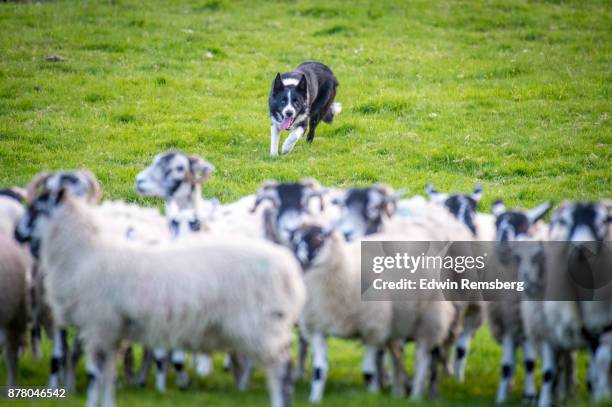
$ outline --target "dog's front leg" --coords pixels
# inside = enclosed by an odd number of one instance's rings
[[[280,133],[278,128],[276,124],[272,122],[271,127],[271,136],[270,155],[273,156],[277,156],[278,154],[278,148],[280,137]]]
[[[291,152],[298,140],[302,137],[305,132],[305,128],[300,126],[291,132],[283,144],[282,149],[282,153],[285,154]]]

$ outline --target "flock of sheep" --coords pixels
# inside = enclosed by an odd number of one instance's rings
[[[412,399],[438,395],[438,370],[450,371],[462,382],[472,336],[487,321],[493,336],[504,348],[497,404],[507,399],[515,367],[515,351],[522,346],[525,367],[524,398],[548,407],[572,394],[576,384],[575,351],[588,350],[590,359],[587,381],[594,401],[610,398],[612,358],[612,301],[536,301],[544,273],[554,273],[554,259],[547,258],[539,245],[512,245],[513,240],[604,241],[610,240],[610,202],[565,202],[555,211],[548,225],[541,220],[552,207],[548,202],[526,211],[507,209],[501,201],[494,203],[492,215],[476,210],[483,191],[478,185],[472,194],[444,194],[427,185],[427,197],[402,198],[403,193],[383,184],[345,190],[324,187],[312,178],[293,183],[265,182],[256,193],[226,205],[201,197],[201,185],[207,181],[215,167],[199,156],[172,151],[158,155],[152,164],[137,176],[135,187],[142,196],[155,196],[165,199],[165,218],[157,210],[117,201],[100,202],[100,184],[89,171],[44,172],[33,178],[25,190],[16,188],[0,191],[0,342],[7,356],[9,386],[17,385],[18,355],[29,328],[33,352],[37,352],[41,329],[53,339],[50,387],[74,388],[74,367],[83,351],[88,373],[87,406],[113,406],[117,356],[122,353],[126,382],[145,384],[151,364],[155,366],[155,386],[163,392],[169,365],[177,370],[177,386],[188,386],[187,352],[192,352],[198,374],[211,373],[210,351],[223,351],[240,390],[247,389],[252,368],[265,367],[272,407],[290,406],[294,380],[304,377],[308,349],[312,352],[311,402],[322,401],[328,370],[327,336],[361,340],[365,347],[362,370],[369,392],[390,384],[398,397],[409,391]],[[491,241],[510,245],[519,275],[528,287],[516,302],[436,301],[426,295],[414,301],[361,301],[360,240]],[[403,350],[406,341],[415,342],[416,355],[412,378],[405,372]],[[299,348],[297,368],[293,370],[290,351],[295,324],[298,328]],[[144,345],[143,365],[134,373],[132,345]],[[542,358],[542,384],[538,396],[534,368],[538,353]],[[79,338],[69,347],[66,328],[75,326]],[[385,353],[391,357],[392,376],[388,379]]]

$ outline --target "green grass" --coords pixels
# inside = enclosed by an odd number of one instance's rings
[[[107,198],[124,198],[156,205],[157,201],[138,198],[133,188],[134,177],[157,153],[174,147],[203,155],[218,167],[204,193],[226,202],[252,192],[265,179],[293,180],[310,175],[329,185],[347,186],[385,182],[420,194],[428,181],[442,190],[471,190],[475,181],[484,184],[483,211],[499,196],[510,205],[531,206],[545,199],[594,199],[611,196],[612,5],[605,1],[504,1],[470,2],[280,1],[255,4],[246,1],[150,2],[120,1],[0,3],[0,185],[23,185],[40,170],[88,167],[100,177]],[[292,154],[275,159],[269,157],[268,89],[276,72],[290,70],[302,61],[313,59],[328,63],[339,79],[338,99],[345,108],[333,126],[321,125],[312,146],[300,141]],[[196,382],[193,391],[157,395],[152,390],[120,389],[119,400],[122,405],[199,405],[208,406],[265,405],[267,401],[262,375],[257,375],[249,392],[237,394],[227,373]],[[444,379],[440,405],[490,405],[494,397],[499,367],[499,349],[483,330],[476,340],[465,386]],[[334,340],[331,354],[331,375],[324,405],[389,406],[408,404],[387,395],[369,396],[362,388],[359,376],[360,347]],[[47,364],[25,356],[22,371],[23,381],[29,385],[45,383]],[[297,386],[296,404],[306,405],[307,384]],[[46,62],[49,53],[63,56],[64,62]],[[82,391],[76,399],[61,405],[81,405]],[[4,365],[0,365],[0,383],[5,379]],[[517,386],[512,399],[517,402],[521,386]]]

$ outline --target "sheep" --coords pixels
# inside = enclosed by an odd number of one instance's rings
[[[0,348],[4,344],[8,369],[8,386],[12,387],[17,385],[19,347],[25,333],[29,317],[28,296],[29,279],[27,262],[24,258],[21,249],[12,238],[0,233]]]
[[[562,251],[551,260],[567,262],[571,260],[579,263],[583,262],[583,252],[589,248],[589,242],[594,242],[600,249],[604,255],[609,256],[609,251],[602,251],[601,247],[606,242],[610,241],[610,233],[612,217],[609,206],[604,202],[577,202],[564,204],[554,213],[550,227],[550,240],[565,242]],[[571,319],[580,321],[582,327],[581,331],[592,345],[591,365],[589,378],[592,386],[592,396],[595,401],[600,401],[610,398],[611,393],[610,384],[610,370],[612,350],[612,301],[585,301],[577,298],[574,304],[577,318]],[[566,271],[557,281],[562,287],[572,287],[572,279]],[[557,337],[561,337],[564,324],[559,323],[554,332]],[[550,393],[551,383],[545,381],[544,391]],[[554,372],[554,361],[551,357],[550,366]],[[554,306],[548,306],[551,313],[555,312]]]
[[[474,240],[483,241],[494,241],[494,220],[491,215],[477,212],[477,208],[483,195],[483,187],[478,183],[471,194],[450,194],[437,191],[432,184],[427,184],[425,190],[431,202],[447,209],[456,219],[467,227],[471,233]],[[456,342],[453,372],[459,382],[464,382],[465,372],[471,340],[484,321],[484,315],[485,303],[480,301],[462,303],[458,305],[464,308],[464,319],[461,332]]]
[[[487,304],[487,314],[492,336],[503,346],[501,378],[495,402],[499,404],[506,402],[511,382],[515,369],[515,349],[522,344],[525,371],[523,395],[524,402],[532,402],[536,396],[534,370],[536,354],[533,343],[526,336],[521,315],[521,304],[520,297],[501,302],[492,301]],[[534,208],[524,212],[518,210],[508,211],[501,200],[497,200],[492,207],[496,229],[496,249],[497,255],[494,259],[497,267],[510,268],[515,266],[512,257],[507,255],[509,242],[529,236],[533,237],[539,221],[545,216],[552,206],[548,201]]]
[[[420,235],[425,235],[427,239],[443,241],[472,241],[472,235],[464,225],[458,221],[442,206],[425,201],[422,197],[413,197],[409,199],[399,199],[403,191],[395,192],[390,186],[379,184],[368,188],[353,188],[349,190],[342,196],[336,198],[335,203],[342,208],[342,214],[336,223],[336,227],[341,230],[347,240],[357,239],[363,236],[378,232],[405,234],[407,239],[413,239]],[[457,352],[460,357],[464,355],[474,331],[480,326],[482,318],[481,305],[480,301],[470,302],[461,301],[454,303],[457,318],[447,338],[448,342],[442,349],[442,361],[448,357],[446,349],[457,335],[457,331],[463,328],[464,332],[460,338]],[[431,231],[436,231],[432,236]]]
[[[12,236],[14,228],[17,222],[23,214],[24,210],[22,203],[25,199],[25,191],[23,191],[18,188],[12,188],[8,189],[0,189],[0,234],[3,234],[7,236]]]
[[[37,263],[33,269],[33,281],[32,310],[35,328],[37,332],[43,326],[52,339],[51,374],[49,380],[49,388],[57,388],[63,380],[65,389],[70,390],[74,387],[74,368],[80,356],[80,342],[76,340],[72,354],[70,354],[66,338],[66,331],[65,327],[55,325],[49,308],[46,303],[43,282],[47,272]],[[95,210],[106,217],[105,227],[104,231],[115,237],[124,238],[151,243],[168,239],[168,235],[164,220],[156,209],[145,209],[119,201],[105,201]],[[27,187],[27,199],[32,202],[43,193],[50,193],[57,194],[61,188],[67,188],[74,194],[95,204],[99,200],[101,193],[99,182],[91,172],[85,170],[73,171],[44,172],[37,175],[31,180]],[[35,237],[29,241],[32,254],[37,257],[39,249],[39,239]],[[126,360],[126,376],[129,382],[132,375],[128,357]]]
[[[228,350],[250,356],[266,365],[272,407],[290,406],[291,379],[290,356],[291,328],[297,320],[305,301],[305,289],[299,265],[288,250],[260,240],[216,237],[147,245],[138,242],[120,241],[100,232],[103,227],[86,202],[74,198],[63,190],[58,195],[44,194],[31,206],[18,226],[23,239],[33,234],[28,228],[34,218],[42,236],[41,259],[49,274],[45,282],[52,308],[62,323],[75,324],[83,341],[88,359],[93,363],[89,372],[92,380],[88,388],[88,406],[98,405],[101,390],[105,406],[114,406],[114,355],[122,339],[140,342],[148,346],[178,347],[194,351]]]
[[[542,301],[545,295],[547,280],[552,277],[548,275],[552,262],[546,252],[543,241],[529,237],[519,236],[515,241],[511,241],[508,248],[516,260],[518,277],[525,283],[520,305],[521,317],[525,334],[536,349],[541,349],[543,360],[543,382],[538,403],[539,407],[549,407],[553,405],[553,388],[556,384],[559,399],[566,395],[574,381],[574,362],[572,351],[588,347],[588,342],[582,337],[580,320],[574,303],[570,301]],[[558,329],[560,324],[563,328],[564,334],[558,337],[553,333]]]
[[[338,231],[325,229],[317,225],[303,225],[293,232],[292,247],[304,270],[307,290],[307,301],[299,322],[299,328],[313,348],[313,376],[309,401],[316,402],[322,399],[328,368],[325,335],[333,335],[345,338],[358,337],[366,344],[366,356],[362,368],[371,391],[378,390],[379,379],[375,367],[378,350],[388,345],[392,348],[398,340],[413,339],[417,344],[416,372],[411,395],[413,399],[421,398],[425,385],[425,378],[431,362],[431,356],[444,340],[455,314],[453,304],[443,301],[361,301],[361,274],[360,255],[361,243],[357,241],[347,243]],[[401,394],[404,386],[402,361],[394,356],[394,392]],[[407,235],[381,234],[370,236],[372,240],[403,240]]]

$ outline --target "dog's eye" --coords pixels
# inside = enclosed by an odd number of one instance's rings
[[[281,101],[281,104],[286,104],[287,103],[287,99],[285,98],[284,97]]]

